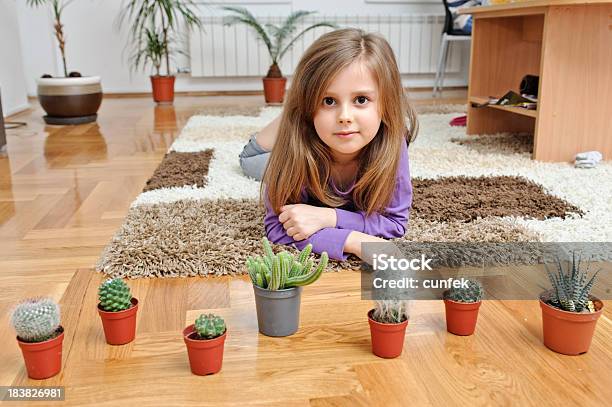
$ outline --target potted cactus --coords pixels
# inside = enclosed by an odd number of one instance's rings
[[[217,373],[221,370],[223,358],[224,345],[227,334],[225,322],[222,317],[212,314],[201,314],[195,321],[195,323],[186,327],[183,331],[184,340],[187,348],[190,366],[192,373],[196,375],[205,375]]]
[[[28,376],[33,379],[45,379],[57,375],[61,369],[64,332],[63,328],[60,324],[60,312],[59,305],[50,298],[38,298],[36,299],[29,299],[19,303],[13,311],[11,317],[11,322],[17,334],[17,340],[22,352]]]
[[[286,336],[291,335],[297,331],[299,324],[299,316],[302,286],[311,284],[319,278],[327,265],[328,259],[327,253],[323,252],[317,268],[313,268],[313,260],[309,258],[313,246],[308,244],[296,257],[285,251],[279,253],[275,255],[268,240],[263,237],[264,257],[247,258],[247,266],[254,288],[259,331],[263,334],[269,336]]]
[[[377,356],[384,358],[394,358],[402,354],[404,339],[409,317],[409,302],[406,300],[376,300],[375,307],[368,312],[368,319],[370,327],[372,348],[372,352]]]
[[[138,300],[132,296],[129,286],[120,278],[106,280],[100,285],[98,293],[99,299],[98,308],[98,312],[101,318],[107,343],[111,345],[121,345],[126,344],[134,340],[136,328],[136,318],[138,307]]]
[[[554,273],[547,269],[548,276],[553,288],[545,291],[539,296],[539,301],[542,312],[543,328],[543,341],[546,347],[558,353],[569,355],[577,355],[587,352],[590,346],[598,318],[602,315],[603,307],[603,302],[590,294],[599,270],[588,279],[588,267],[585,269],[580,267],[580,259],[576,260],[576,256],[573,252],[571,265],[565,270],[557,257],[557,272]]]
[[[483,290],[481,285],[477,280],[466,279],[467,287],[452,288],[443,292],[443,296],[446,312],[446,317],[447,331],[453,334],[463,336],[472,335],[475,329],[480,305],[483,294]]]

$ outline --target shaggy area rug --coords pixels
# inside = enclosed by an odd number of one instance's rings
[[[474,137],[465,136],[465,128],[448,126],[449,121],[465,109],[460,106],[420,106],[420,133],[409,149],[414,189],[414,201],[408,230],[402,241],[425,242],[612,241],[612,229],[609,214],[612,209],[612,164],[604,163],[592,170],[575,169],[569,164],[540,163],[530,160],[530,136],[506,134]],[[260,183],[243,176],[238,163],[238,155],[251,134],[257,131],[279,114],[280,108],[266,108],[256,112],[228,115],[220,111],[191,118],[158,168],[134,202],[122,226],[102,253],[97,265],[99,271],[118,277],[176,277],[213,274],[243,274],[246,257],[261,251],[260,240],[265,233],[263,226],[263,209],[259,201]],[[359,262],[352,259],[346,262],[331,262],[330,270],[359,268]]]

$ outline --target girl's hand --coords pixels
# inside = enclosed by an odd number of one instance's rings
[[[328,227],[336,227],[336,211],[332,208],[317,207],[305,204],[294,204],[281,207],[281,212],[279,216],[279,220],[282,224],[288,236],[292,237],[296,241],[300,241],[308,238],[313,234],[322,229]]]

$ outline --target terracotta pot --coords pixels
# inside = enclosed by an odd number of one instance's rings
[[[381,323],[371,318],[374,311],[373,309],[368,312],[368,318],[371,334],[372,352],[377,356],[384,358],[393,358],[398,357],[402,353],[406,329],[408,324],[408,320],[400,323]]]
[[[219,337],[212,339],[195,339],[196,334],[193,324],[183,330],[184,340],[187,348],[190,366],[192,373],[196,375],[207,375],[216,373],[220,371],[222,367],[224,346],[225,340],[227,336],[227,330]]]
[[[155,102],[162,104],[172,104],[174,99],[174,90],[175,76],[150,76],[153,92],[153,97]]]
[[[126,310],[114,312],[104,311],[98,303],[98,312],[102,320],[103,327],[107,343],[111,345],[122,345],[133,341],[135,337],[136,327],[136,319],[138,307],[138,300],[134,297],[131,299],[132,307]]]
[[[603,303],[598,299],[594,297],[590,297],[595,306],[596,312],[590,313],[578,313],[565,311],[552,306],[546,303],[543,299],[547,292],[540,294],[540,306],[542,311],[543,331],[543,341],[546,347],[556,352],[567,355],[578,355],[587,352],[590,346],[598,318],[602,315]]]
[[[88,77],[48,78],[41,78],[37,79],[37,90],[39,102],[47,114],[44,119],[47,124],[67,125],[94,122],[97,118],[97,112],[101,104],[103,96],[100,77],[96,76]]]
[[[264,94],[266,103],[282,103],[284,99],[286,82],[286,77],[278,78],[271,78],[263,77]]]
[[[18,344],[21,349],[26,367],[28,376],[33,379],[45,379],[56,375],[61,371],[62,357],[62,347],[64,336],[64,328],[60,326],[61,332],[58,336],[52,339],[42,342],[31,343],[22,341],[17,337]]]
[[[447,331],[456,335],[465,336],[474,334],[481,302],[465,303],[444,299],[446,314]]]

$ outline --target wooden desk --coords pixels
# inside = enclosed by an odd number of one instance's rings
[[[572,161],[578,152],[596,150],[601,151],[606,161],[612,159],[612,2],[589,0],[578,1],[558,0],[546,1],[537,0],[516,3],[470,8],[462,11],[463,14],[473,14],[473,24],[468,98],[470,102],[481,102],[489,96],[500,97],[511,89],[517,92],[521,80],[525,74],[540,75],[538,111],[507,107],[495,107],[475,108],[468,104],[467,134],[490,134],[498,132],[534,132],[533,158],[542,161]]]

